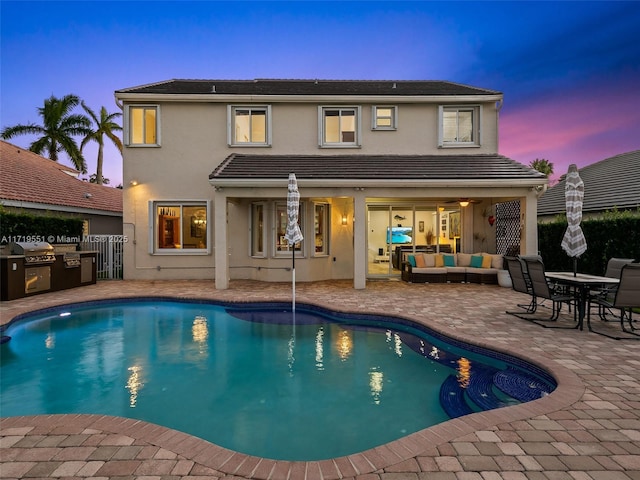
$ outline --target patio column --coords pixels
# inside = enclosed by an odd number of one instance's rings
[[[366,197],[363,190],[355,191],[354,200],[354,274],[353,278],[354,284],[354,289],[365,289],[366,285],[366,275],[367,257],[366,240],[367,236]]]
[[[526,197],[521,198],[520,202],[521,220],[521,253],[527,255],[534,255],[538,254],[537,214],[537,203],[538,199],[536,191],[529,191]]]
[[[217,188],[214,197],[214,250],[215,272],[215,288],[220,290],[229,288],[229,261],[227,239],[227,198],[222,188]]]

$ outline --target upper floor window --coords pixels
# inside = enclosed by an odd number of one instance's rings
[[[397,107],[393,106],[372,106],[372,130],[395,130],[397,127]]]
[[[360,141],[360,107],[319,107],[320,141],[320,146],[330,146],[334,147],[347,146],[358,146]]]
[[[209,231],[207,227],[208,219],[208,202],[175,202],[151,202],[152,223],[154,227],[154,239],[152,252],[158,253],[162,252],[207,253],[209,242]]]
[[[234,146],[267,146],[271,144],[270,122],[271,112],[270,106],[228,106],[229,127],[228,129],[229,135],[228,144]]]
[[[146,105],[136,106],[132,105],[127,108],[127,118],[125,118],[125,123],[128,130],[126,138],[128,146],[156,146],[160,145],[159,130],[159,106],[155,105]]]
[[[440,125],[439,134],[439,146],[473,146],[480,145],[480,108],[477,106],[439,106]]]

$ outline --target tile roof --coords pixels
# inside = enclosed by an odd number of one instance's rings
[[[80,180],[69,174],[77,171],[17,146],[0,140],[0,202],[13,201],[51,205],[52,211],[57,206],[70,207],[79,209],[122,213],[123,208],[122,197],[122,190],[94,184]]]
[[[617,155],[579,169],[579,173],[584,183],[585,190],[583,212],[598,212],[615,208],[621,209],[635,209],[640,208],[640,149],[626,153]],[[554,215],[566,212],[565,201],[565,181],[563,177],[559,183],[548,189],[540,198],[538,202],[538,215]]]
[[[216,184],[215,180],[286,179],[289,172],[294,172],[299,180],[353,180],[355,185],[358,180],[379,181],[381,186],[390,180],[422,181],[426,182],[446,180],[464,181],[481,180],[523,180],[535,183],[545,183],[546,179],[543,174],[513,160],[500,155],[305,155],[249,155],[234,153],[225,159],[209,176],[211,183]]]
[[[325,80],[303,79],[266,79],[244,80],[203,80],[174,79],[120,90],[115,93],[180,94],[203,94],[272,95],[389,95],[401,96],[484,95],[501,95],[501,92],[445,81],[381,80]]]

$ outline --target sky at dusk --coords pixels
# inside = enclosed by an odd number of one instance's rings
[[[207,79],[297,78],[399,80],[446,80],[503,92],[505,103],[500,113],[500,153],[526,165],[540,157],[554,163],[556,178],[565,173],[572,162],[581,167],[640,147],[640,1],[445,2],[403,1],[346,2],[338,1],[253,2],[175,1],[54,1],[38,2],[1,0],[0,127],[41,122],[37,110],[49,96],[79,95],[96,113],[104,105],[110,113],[120,111],[114,101],[114,90],[175,78]],[[122,182],[122,158],[115,148],[106,146],[104,174],[114,187]],[[95,144],[85,150],[89,174],[95,173],[97,150]],[[12,138],[9,142],[27,148],[34,138],[26,136]]]

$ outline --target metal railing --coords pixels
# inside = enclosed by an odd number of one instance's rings
[[[97,279],[123,279],[123,251],[124,243],[122,235],[88,235],[80,245],[82,251],[97,251]]]

